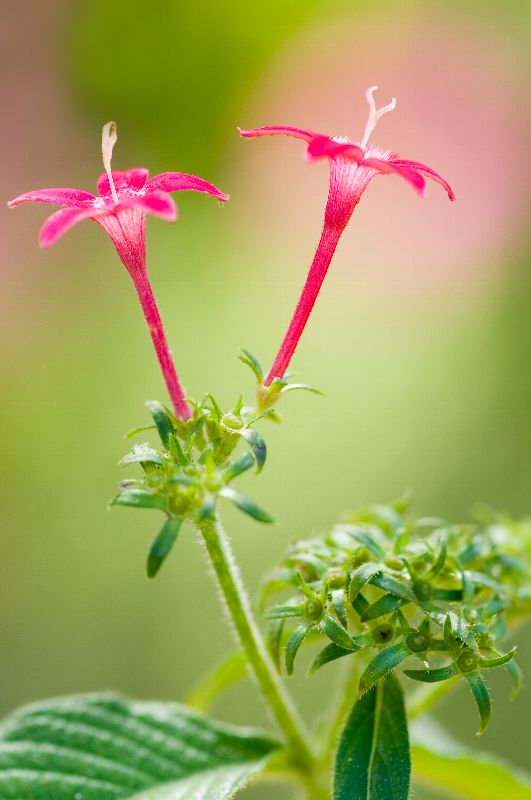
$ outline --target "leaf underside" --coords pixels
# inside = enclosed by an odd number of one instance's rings
[[[400,685],[393,675],[388,675],[356,702],[348,718],[341,737],[336,757],[333,800],[407,800],[409,792],[410,762],[408,732],[403,693]]]
[[[260,731],[214,722],[178,704],[129,701],[115,695],[85,695],[57,699],[26,707],[9,718],[0,727],[0,800],[119,800],[123,798],[147,800],[228,800],[280,745]]]

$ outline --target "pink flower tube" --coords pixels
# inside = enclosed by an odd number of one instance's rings
[[[112,150],[117,139],[116,125],[112,122],[104,125],[102,137],[102,152],[105,171],[97,181],[98,196],[82,190],[65,188],[48,188],[30,191],[15,198],[7,204],[12,208],[30,200],[64,206],[45,220],[40,232],[39,241],[42,247],[48,248],[76,224],[86,219],[91,219],[98,223],[109,235],[120,258],[130,275],[139,298],[176,416],[184,420],[190,418],[191,412],[175,369],[162,322],[147,274],[145,225],[147,213],[173,223],[177,217],[177,209],[169,192],[191,190],[208,194],[224,202],[230,198],[212,184],[195,176],[177,172],[162,173],[148,180],[149,172],[144,168],[134,168],[124,171],[111,171]]]
[[[396,107],[396,99],[381,109],[376,109],[373,96],[377,86],[367,89],[366,96],[370,109],[369,116],[362,141],[358,145],[343,137],[332,137],[288,126],[269,126],[240,131],[241,136],[249,138],[258,136],[285,135],[301,139],[307,143],[306,157],[309,162],[328,157],[330,172],[330,181],[322,234],[301,295],[280,349],[264,382],[267,387],[274,378],[282,378],[289,365],[314,305],[342,233],[363,193],[374,176],[378,174],[392,174],[400,176],[410,184],[416,192],[422,195],[425,188],[424,175],[441,184],[451,200],[455,199],[451,187],[436,171],[421,163],[404,159],[396,155],[367,144],[379,118]]]

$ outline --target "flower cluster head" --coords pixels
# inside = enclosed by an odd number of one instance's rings
[[[307,144],[306,159],[311,162],[326,158],[330,168],[329,192],[324,215],[324,223],[320,241],[298,304],[280,349],[265,381],[266,387],[276,378],[282,378],[288,367],[320,290],[341,235],[363,193],[372,179],[377,175],[397,175],[405,180],[421,196],[424,192],[427,177],[441,184],[446,191],[450,200],[454,201],[454,193],[447,181],[437,172],[423,163],[406,159],[368,143],[379,119],[385,114],[396,108],[396,98],[380,109],[376,108],[374,96],[377,86],[367,89],[366,96],[369,106],[369,116],[362,139],[357,143],[345,137],[329,136],[290,126],[270,126],[240,130],[241,136],[248,138],[277,135],[284,135],[301,139]]]
[[[443,520],[415,518],[407,514],[404,500],[390,506],[375,506],[351,515],[323,537],[295,542],[264,584],[263,601],[264,608],[272,595],[281,591],[286,599],[265,609],[265,618],[269,620],[271,649],[280,669],[282,652],[287,673],[292,674],[295,657],[302,644],[319,636],[329,641],[310,664],[310,673],[335,660],[363,652],[371,655],[359,682],[361,695],[405,661],[409,667],[403,673],[412,680],[434,683],[460,677],[467,680],[480,711],[482,733],[490,716],[490,697],[482,677],[482,670],[504,665],[514,682],[513,697],[520,687],[520,671],[513,659],[514,651],[501,652],[508,624],[529,613],[531,606],[531,570],[525,547],[523,526],[494,516],[484,525],[453,525]],[[297,623],[291,631],[285,627],[290,621]]]
[[[178,172],[164,172],[149,179],[149,171],[142,167],[119,171],[111,169],[112,152],[117,139],[117,128],[115,122],[109,122],[102,129],[102,154],[105,171],[97,180],[98,196],[80,189],[64,188],[47,188],[29,191],[8,202],[10,208],[31,201],[63,206],[46,220],[40,231],[39,239],[41,246],[48,248],[76,224],[86,219],[94,220],[104,229],[111,239],[121,260],[133,280],[156,351],[160,365],[176,415],[186,420],[191,414],[175,369],[155,299],[147,276],[145,227],[147,214],[172,222],[177,219],[177,208],[169,192],[191,190],[210,195],[223,202],[230,197],[211,183],[192,175]]]

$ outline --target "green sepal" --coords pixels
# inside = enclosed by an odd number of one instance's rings
[[[175,434],[175,429],[167,411],[161,403],[157,401],[146,401],[146,407],[153,418],[159,434],[162,443],[165,448],[169,450],[169,437],[171,433]]]
[[[356,569],[351,575],[349,587],[349,600],[352,605],[361,590],[375,575],[383,571],[381,565],[371,562],[367,562]]]
[[[229,500],[241,510],[258,521],[264,523],[274,523],[274,518],[251,499],[230,487],[225,487],[219,491],[219,495]]]
[[[396,611],[409,603],[409,601],[391,594],[385,594],[373,603],[367,606],[360,616],[361,621],[365,622],[373,620]]]
[[[119,462],[119,466],[126,466],[133,463],[150,464],[161,466],[164,462],[164,458],[159,452],[152,448],[147,444],[139,444],[134,446],[131,452],[122,458]]]
[[[204,416],[199,417],[192,430],[188,438],[184,449],[184,453],[185,457],[189,458],[191,454],[196,441],[206,421],[206,416],[202,415]]]
[[[240,434],[245,440],[253,452],[257,465],[257,474],[261,471],[265,463],[267,454],[267,449],[266,444],[262,436],[255,430],[248,428],[239,431]]]
[[[479,660],[480,666],[486,668],[490,668],[499,666],[504,665],[511,661],[516,651],[516,647],[513,647],[510,651],[504,654],[499,654],[494,657],[487,658],[482,656]]]
[[[313,624],[306,621],[304,621],[297,626],[292,633],[286,645],[285,658],[285,663],[286,671],[289,676],[293,675],[294,664],[294,660],[303,641],[313,626]]]
[[[509,698],[512,702],[517,697],[522,687],[523,676],[522,671],[516,661],[514,659],[504,664],[505,669],[508,671],[512,682],[512,689]]]
[[[168,438],[168,448],[171,456],[174,460],[179,466],[187,466],[189,463],[189,459],[185,455],[181,445],[177,437],[174,433],[171,433]]]
[[[324,392],[321,391],[309,385],[305,384],[296,384],[298,383],[290,384],[289,383],[283,387],[280,392],[281,394],[285,394],[291,391],[296,390],[304,390],[321,396],[325,396]]]
[[[139,426],[132,429],[126,433],[124,438],[128,439],[132,438],[137,435],[151,430],[156,430],[156,425],[147,425],[145,426]]]
[[[295,617],[300,617],[304,615],[304,604],[298,603],[294,603],[292,604],[276,605],[267,609],[263,616],[266,620],[290,618]]]
[[[312,662],[308,670],[308,675],[312,674],[325,665],[344,656],[352,654],[353,650],[351,649],[346,649],[332,642],[330,642],[319,652]]]
[[[343,590],[333,590],[332,593],[332,603],[336,614],[342,626],[346,629],[348,628],[348,620],[346,611],[345,598],[345,594]]]
[[[353,651],[358,648],[355,645],[352,638],[344,628],[329,615],[326,614],[320,625],[323,632],[332,642],[340,647]]]
[[[212,394],[209,393],[207,396],[211,403],[214,414],[218,422],[221,421],[223,415],[223,411]]]
[[[359,686],[359,693],[363,694],[371,688],[371,687],[408,657],[411,653],[410,649],[404,641],[402,641],[391,645],[380,651],[376,656],[369,664],[361,676]]]
[[[241,347],[241,355],[238,356],[239,360],[251,369],[256,378],[258,383],[262,385],[264,376],[263,374],[263,370],[258,360],[247,350]]]
[[[277,619],[273,620],[269,620],[266,629],[266,638],[267,646],[276,668],[279,673],[281,672],[281,650],[283,638],[285,622],[284,619]]]
[[[477,734],[481,735],[485,730],[489,721],[491,713],[491,704],[489,692],[479,672],[467,673],[464,676],[470,687],[480,715],[480,728]]]
[[[168,512],[168,498],[155,493],[140,488],[132,487],[126,487],[112,500],[111,505],[127,506],[136,508],[155,509]]]
[[[408,677],[419,682],[430,683],[442,682],[443,681],[448,680],[458,673],[457,667],[453,664],[447,666],[433,669],[415,670],[404,670],[404,674]]]
[[[242,456],[235,461],[230,463],[223,469],[222,474],[224,481],[229,482],[255,465],[255,460],[251,454],[246,451]]]
[[[339,526],[340,529],[346,531],[350,537],[354,538],[358,543],[364,545],[377,559],[383,559],[385,555],[385,551],[375,539],[375,538],[362,529],[354,525],[346,524]]]
[[[448,549],[447,541],[445,537],[441,538],[439,551],[436,559],[434,563],[428,572],[426,576],[431,578],[435,577],[440,573],[444,566],[447,558]]]
[[[463,591],[460,589],[434,589],[432,597],[436,600],[442,600],[448,602],[460,602],[463,598]]]
[[[172,548],[175,542],[183,521],[181,517],[171,516],[164,523],[158,535],[152,545],[147,560],[146,571],[149,578],[155,577]]]
[[[385,573],[380,573],[373,576],[369,582],[373,585],[381,589],[405,600],[408,602],[415,602],[415,596],[410,588],[392,576]]]

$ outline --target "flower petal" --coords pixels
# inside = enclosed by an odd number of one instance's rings
[[[45,188],[32,191],[22,194],[7,203],[9,207],[15,207],[25,202],[41,202],[67,206],[75,208],[83,208],[92,203],[95,199],[94,195],[83,190],[70,188]]]
[[[146,184],[145,190],[148,194],[154,190],[161,190],[166,192],[188,190],[200,192],[208,194],[222,201],[227,201],[230,197],[212,184],[196,176],[178,172],[166,172],[155,176]]]
[[[132,169],[121,171],[112,171],[113,180],[115,184],[116,191],[127,189],[138,191],[143,188],[147,180],[149,174],[149,170],[145,168],[132,168]],[[111,195],[111,190],[108,175],[105,172],[98,177],[97,186],[98,191],[101,196],[106,196]]]
[[[383,174],[395,174],[399,175],[409,182],[418,194],[422,195],[425,188],[425,181],[421,174],[414,169],[406,166],[398,165],[394,162],[376,158],[368,158],[361,161],[361,166],[372,168]]]
[[[431,168],[419,162],[396,158],[392,158],[390,162],[397,166],[415,170],[426,175],[443,186],[447,193],[450,200],[455,201],[455,195],[450,185],[441,175]]]
[[[320,136],[319,134],[294,127],[286,126],[266,126],[253,129],[245,129],[237,128],[242,137],[248,138],[271,135],[286,135],[305,140],[307,142],[309,142],[313,139]]]
[[[362,161],[364,154],[363,149],[357,145],[347,141],[343,142],[339,142],[328,136],[316,136],[309,144],[307,151],[307,159],[311,161],[324,157],[328,157],[332,158],[339,155],[346,155],[356,162]]]
[[[46,219],[39,233],[39,242],[42,247],[47,248],[54,244],[58,239],[79,222],[85,219],[95,218],[107,213],[104,211],[98,211],[92,208],[88,209],[70,208],[64,208],[57,211]]]
[[[120,197],[120,203],[118,207],[118,212],[121,207],[132,207],[139,208],[146,212],[172,222],[177,219],[177,209],[173,199],[164,191],[154,190],[145,195],[133,195],[129,197],[125,196]]]

